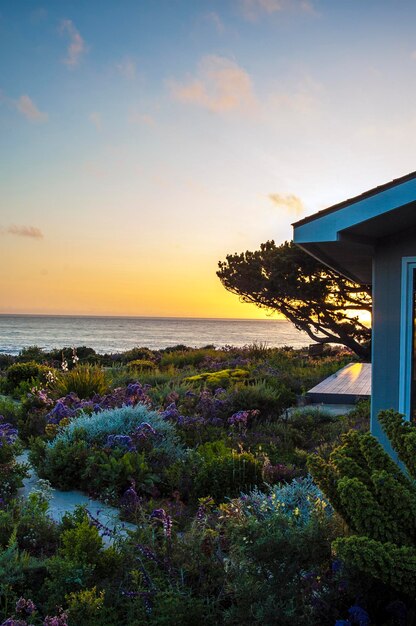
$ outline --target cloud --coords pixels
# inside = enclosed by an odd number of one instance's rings
[[[11,225],[3,231],[7,234],[22,237],[26,237],[36,239],[42,239],[43,235],[42,231],[38,228],[33,226],[29,226],[21,225],[22,226],[15,225]]]
[[[286,210],[289,214],[293,216],[298,217],[304,213],[305,209],[302,200],[297,196],[292,194],[284,195],[275,193],[273,194],[269,194],[269,199],[277,206]]]
[[[60,28],[60,33],[69,36],[69,45],[67,49],[67,55],[62,61],[70,68],[77,66],[79,64],[81,57],[86,51],[86,45],[84,40],[76,28],[71,20],[66,19],[61,21]]]
[[[131,110],[128,120],[130,124],[143,124],[150,127],[154,127],[156,124],[154,117],[148,114],[140,112],[136,110]]]
[[[205,21],[206,21],[212,24],[217,32],[217,33],[221,34],[225,32],[225,27],[223,22],[218,14],[214,11],[207,13],[204,17]]]
[[[102,131],[102,120],[101,113],[94,111],[89,115],[89,119],[94,126],[95,126],[98,131]]]
[[[255,21],[264,16],[269,16],[281,12],[294,11],[313,14],[315,11],[314,7],[311,1],[307,0],[239,0],[240,9],[245,19],[251,21]]]
[[[294,85],[289,85],[276,92],[271,92],[267,101],[267,107],[274,115],[276,111],[289,111],[295,114],[299,114],[304,115],[312,112],[316,109],[321,97],[324,92],[324,88],[322,84],[314,80],[310,77],[306,76],[299,81]]]
[[[23,95],[16,101],[12,101],[13,106],[27,119],[33,122],[45,122],[49,116],[45,113],[40,111],[28,95]]]
[[[123,77],[129,80],[133,80],[136,76],[136,64],[134,60],[129,57],[126,57],[116,64],[116,68]]]
[[[224,57],[212,55],[203,58],[199,64],[196,75],[185,83],[170,82],[171,93],[175,99],[186,104],[196,105],[217,113],[222,113],[237,110],[249,111],[255,108],[257,104],[249,74],[235,62]]]

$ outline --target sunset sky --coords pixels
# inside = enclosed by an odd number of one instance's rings
[[[207,317],[265,317],[264,313],[226,292],[216,277],[217,262],[230,253],[256,248],[269,238],[279,243],[292,237],[292,221],[416,169],[416,4],[411,0],[65,0],[54,1],[2,0],[0,7],[0,312]]]

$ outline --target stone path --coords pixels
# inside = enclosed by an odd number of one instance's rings
[[[62,518],[65,512],[73,512],[77,505],[86,505],[89,512],[93,517],[98,519],[100,523],[116,533],[111,537],[104,535],[103,540],[106,545],[110,545],[116,537],[127,536],[127,530],[135,530],[136,526],[132,523],[120,521],[119,510],[116,508],[102,503],[89,497],[80,491],[75,490],[71,491],[62,491],[55,488],[52,493],[52,497],[49,504],[49,515],[55,521],[59,522]],[[18,495],[26,498],[32,489],[36,489],[39,485],[39,478],[34,468],[31,465],[29,477],[23,480],[23,487],[19,490]],[[28,458],[28,451],[24,451],[17,459],[20,462],[29,463]]]

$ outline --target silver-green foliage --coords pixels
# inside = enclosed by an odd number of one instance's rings
[[[60,430],[59,434],[47,445],[53,449],[59,441],[69,445],[80,438],[90,444],[95,443],[99,444],[104,442],[107,435],[129,435],[141,424],[147,423],[155,430],[158,436],[153,440],[153,448],[165,454],[172,461],[182,457],[184,451],[173,425],[167,421],[158,413],[149,409],[143,403],[132,407],[125,407],[108,409],[91,415],[82,414]]]

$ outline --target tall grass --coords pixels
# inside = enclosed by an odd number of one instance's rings
[[[51,390],[53,395],[57,397],[61,397],[73,392],[81,399],[86,399],[90,398],[96,394],[102,395],[108,392],[110,388],[110,377],[107,372],[97,365],[82,364],[67,372],[63,372],[58,375]]]

